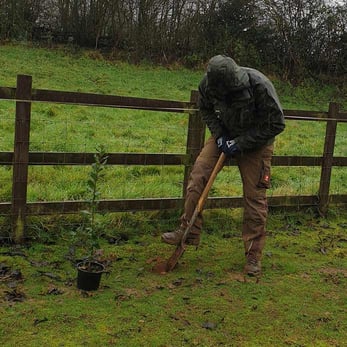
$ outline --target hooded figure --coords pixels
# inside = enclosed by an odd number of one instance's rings
[[[200,110],[203,118],[210,130],[212,135],[216,138],[226,135],[233,139],[238,144],[240,151],[248,151],[265,144],[273,143],[275,136],[284,130],[284,121],[283,112],[277,94],[273,85],[265,75],[254,69],[238,66],[233,59],[224,55],[217,55],[209,60],[206,74],[200,84],[199,89],[200,94],[199,103]]]
[[[174,245],[179,244],[193,214],[195,207],[221,152],[236,161],[240,172],[243,186],[244,213],[243,217],[242,234],[245,249],[246,261],[244,272],[249,275],[258,276],[261,272],[261,263],[262,251],[265,245],[267,210],[266,189],[270,188],[271,166],[275,136],[282,132],[285,126],[283,112],[275,88],[267,77],[257,70],[237,65],[233,59],[224,55],[218,55],[210,59],[206,72],[199,86],[199,107],[201,116],[207,125],[212,135],[207,141],[196,160],[190,175],[180,227],[176,230],[162,234],[162,241]],[[192,226],[185,242],[187,245],[199,245],[203,221],[201,213]]]
[[[232,58],[222,55],[218,55],[210,59],[206,72],[208,83],[209,88],[216,91],[218,96],[219,93],[223,94],[227,91],[231,91],[236,92],[245,89],[249,87],[249,78],[246,71],[236,64]]]

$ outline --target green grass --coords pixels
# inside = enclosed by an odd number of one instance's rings
[[[108,213],[97,217],[105,233],[102,240],[103,258],[108,265],[98,291],[88,295],[76,289],[76,270],[72,262],[85,254],[82,246],[75,243],[74,235],[81,221],[79,216],[39,216],[28,219],[29,242],[22,246],[0,245],[0,344],[5,347],[24,346],[313,346],[343,346],[347,337],[346,315],[347,253],[345,231],[347,224],[346,209],[331,207],[327,219],[317,218],[311,210],[271,212],[268,222],[268,239],[263,260],[264,274],[259,283],[242,276],[244,257],[240,234],[243,213],[239,209],[206,211],[202,243],[198,251],[187,249],[176,270],[164,276],[151,273],[152,260],[169,257],[173,249],[159,242],[160,234],[176,227],[179,212]],[[17,73],[33,75],[33,87],[37,88],[168,99],[188,101],[192,90],[196,89],[204,71],[192,71],[176,67],[134,66],[121,62],[90,59],[92,52],[42,49],[18,45],[0,46],[0,86],[15,86]],[[108,152],[134,152],[185,153],[187,115],[35,103],[32,107],[32,132],[29,146],[32,151],[94,151],[98,144],[104,144]],[[141,166],[111,166],[106,168],[100,189],[102,198],[178,197],[182,195],[183,167]],[[43,201],[84,199],[89,168],[76,166],[56,167],[33,166],[29,171],[28,201]],[[286,131],[277,138],[276,155],[322,155],[325,132],[324,123],[288,121]],[[329,101],[347,102],[334,86],[320,86],[315,83],[294,87],[275,79],[276,85],[284,108],[327,111]],[[316,194],[319,186],[320,168],[286,168],[274,167],[270,195]],[[15,103],[0,100],[0,151],[12,151]],[[241,181],[236,167],[229,167],[220,172],[210,195],[242,195]],[[0,171],[0,202],[11,201],[11,166],[1,166]],[[333,168],[332,193],[347,193],[346,168]],[[346,124],[338,124],[335,155],[347,156]],[[8,236],[9,224],[8,218],[0,217],[1,235]]]
[[[5,346],[202,346],[342,346],[346,339],[346,315],[347,253],[345,231],[347,216],[345,211],[338,212],[340,222],[336,224],[336,217],[325,220],[318,220],[308,212],[291,214],[271,214],[268,227],[269,235],[263,262],[264,274],[258,283],[251,279],[244,279],[242,274],[243,254],[238,228],[239,211],[227,212],[231,220],[227,234],[222,220],[217,218],[221,211],[208,212],[208,222],[199,250],[188,249],[176,270],[166,275],[152,274],[150,260],[157,257],[166,258],[172,251],[172,247],[160,243],[158,233],[135,236],[129,241],[114,245],[103,242],[104,256],[108,261],[109,275],[103,275],[100,290],[89,294],[78,291],[75,283],[76,271],[67,259],[69,253],[68,234],[53,244],[31,243],[24,247],[0,247],[0,264],[5,264],[12,270],[21,270],[23,280],[1,280],[0,285],[1,314],[0,319],[1,332],[0,342]],[[7,297],[14,287],[18,296],[25,296],[22,302],[10,302]],[[219,220],[225,232],[210,229],[212,220]],[[12,256],[3,253],[14,252]]]
[[[15,86],[17,74],[29,74],[33,76],[33,88],[62,90],[189,101],[191,90],[196,90],[204,71],[193,71],[177,67],[136,66],[117,61],[109,62],[93,52],[62,49],[49,50],[20,45],[0,45],[0,86]],[[99,144],[104,144],[108,152],[124,152],[185,153],[188,120],[186,114],[89,107],[33,103],[32,108],[30,151],[93,152]],[[102,185],[103,198],[170,197],[180,197],[182,193],[183,168],[163,167],[145,169],[141,167],[114,167],[107,170],[106,183]],[[85,169],[80,167],[74,168],[69,166],[57,168],[43,166],[30,168],[29,176],[28,201],[83,199]],[[276,155],[322,155],[325,133],[325,122],[309,122],[287,121],[286,131],[278,137],[275,151]],[[329,101],[338,101],[346,105],[346,101],[341,95],[341,90],[333,86],[322,86],[317,82],[309,81],[305,84],[295,87],[274,79],[281,100],[285,108],[321,110],[327,110]],[[283,168],[275,167],[273,171],[275,183],[269,195],[316,194],[319,186],[319,170],[315,168]],[[0,101],[0,151],[13,151],[13,135],[15,106],[14,102]],[[225,173],[215,186],[213,194],[223,195],[227,192],[240,195],[239,174],[233,171],[232,179]],[[12,173],[10,168],[1,167],[0,201],[9,201],[11,194],[9,179]],[[346,124],[339,124],[336,142],[335,155],[347,156]],[[345,192],[346,170],[337,168],[333,174],[332,192]],[[226,181],[231,183],[226,187]]]

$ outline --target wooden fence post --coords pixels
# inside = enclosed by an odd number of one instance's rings
[[[13,167],[12,198],[12,238],[17,244],[24,240],[24,235],[26,211],[27,188],[28,174],[29,146],[30,127],[31,107],[31,102],[16,101],[16,108],[15,129],[14,142]],[[17,77],[16,100],[30,100],[32,91],[32,77],[25,75],[18,75]]]
[[[199,112],[193,112],[195,113],[190,113],[189,118],[187,140],[186,153],[189,154],[189,162],[185,166],[184,178],[183,191],[183,198],[186,194],[186,190],[188,183],[189,175],[192,167],[205,142],[205,129],[206,127],[199,114]],[[190,102],[197,104],[198,98],[198,91],[192,91],[191,93]]]
[[[328,118],[332,119],[327,121],[324,149],[322,161],[321,175],[320,179],[319,196],[319,207],[318,205],[319,212],[322,217],[326,216],[328,210],[329,198],[329,192],[334,152],[337,124],[336,118],[339,111],[339,105],[336,103],[330,103],[329,106]]]

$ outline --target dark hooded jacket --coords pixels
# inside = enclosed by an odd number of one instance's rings
[[[242,152],[253,150],[267,144],[273,143],[275,136],[283,131],[285,127],[283,111],[274,87],[268,78],[260,72],[254,69],[239,66],[229,57],[223,55],[219,55],[212,58],[208,65],[207,72],[199,86],[199,108],[203,119],[206,123],[212,135],[216,139],[224,134],[235,141]]]

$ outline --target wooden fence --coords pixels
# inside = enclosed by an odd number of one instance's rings
[[[0,214],[10,216],[12,221],[12,238],[19,243],[24,237],[26,216],[30,215],[75,213],[83,208],[85,201],[37,202],[27,203],[28,165],[90,165],[94,160],[93,153],[30,152],[29,147],[31,111],[31,104],[36,102],[55,103],[158,111],[165,112],[185,112],[189,117],[186,154],[119,153],[109,153],[108,165],[185,165],[184,182],[184,187],[181,198],[128,199],[102,200],[99,205],[100,210],[112,212],[178,209],[183,207],[184,195],[189,173],[195,159],[203,145],[205,137],[205,126],[198,113],[196,102],[197,98],[197,92],[193,91],[189,102],[137,98],[85,93],[32,89],[32,76],[18,75],[16,88],[6,87],[0,87],[0,99],[16,101],[14,152],[0,152],[0,165],[13,165],[12,201],[0,203]],[[347,122],[347,112],[339,112],[339,105],[335,103],[330,103],[328,112],[289,110],[284,111],[286,119],[326,121],[326,135],[322,156],[273,156],[272,166],[321,166],[321,175],[318,195],[274,196],[268,198],[269,207],[291,207],[316,206],[322,215],[326,214],[329,203],[347,204],[347,194],[341,194],[333,195],[329,194],[332,166],[347,166],[347,157],[335,157],[334,152],[337,122]],[[214,197],[207,200],[206,208],[234,208],[242,206],[242,197]]]

